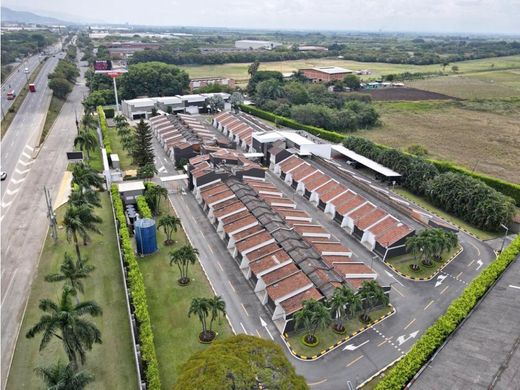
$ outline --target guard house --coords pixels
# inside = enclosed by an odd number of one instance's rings
[[[145,188],[143,181],[126,181],[118,184],[117,183],[119,192],[125,204],[132,204],[137,203],[136,199],[138,195],[143,195]]]

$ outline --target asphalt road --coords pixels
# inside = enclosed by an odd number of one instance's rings
[[[1,249],[2,266],[1,275],[1,352],[2,366],[1,370],[2,388],[5,388],[7,375],[30,289],[38,264],[41,248],[45,239],[48,225],[43,187],[49,188],[52,197],[55,198],[63,177],[67,165],[66,152],[71,148],[76,134],[75,119],[75,112],[81,113],[83,95],[88,91],[84,84],[83,75],[85,68],[80,68],[81,75],[50,132],[38,156],[34,159],[28,159],[24,178],[17,188],[17,195],[9,199],[9,207],[2,208],[1,235],[2,244]],[[40,108],[34,118],[25,120],[24,142],[20,145],[25,145],[34,138],[34,134],[39,133],[39,126],[43,125]],[[41,90],[28,101],[43,105],[45,92]],[[25,113],[30,116],[35,107],[29,104]],[[39,81],[44,85],[47,77],[42,76]],[[22,115],[17,115],[17,119],[21,120]],[[17,129],[22,133],[22,127]]]
[[[27,94],[8,130],[1,142],[1,169],[7,173],[7,179],[3,182],[0,195],[2,196],[2,212],[6,209],[15,197],[17,192],[27,173],[26,172],[32,159],[33,152],[39,142],[40,133],[45,120],[52,95],[52,91],[48,87],[48,74],[53,71],[58,62],[58,57],[50,57],[45,63],[35,81],[36,88],[36,92]]]
[[[495,257],[490,246],[464,233],[459,233],[459,239],[464,249],[462,253],[440,273],[438,277],[428,282],[415,282],[402,278],[385,265],[363,246],[301,196],[295,195],[293,190],[269,172],[268,179],[297,203],[299,209],[309,212],[313,219],[323,225],[343,243],[352,249],[357,258],[376,269],[380,283],[391,286],[391,302],[397,310],[395,314],[377,325],[352,339],[346,344],[313,362],[301,361],[295,358],[284,348],[289,359],[295,366],[298,373],[302,374],[313,389],[333,390],[347,387],[349,381],[355,387],[408,351],[416,340],[446,309],[453,299],[459,296],[468,283]],[[200,259],[215,290],[226,302],[229,319],[236,333],[246,333],[272,339],[285,347],[284,343],[271,320],[269,314],[256,297],[237,266],[191,193],[170,193],[170,199],[183,223],[185,229],[193,244],[200,252]],[[155,139],[156,163],[160,176],[173,175],[177,173],[172,163],[166,157]],[[269,333],[263,328],[259,316],[267,322]],[[177,189],[180,184],[169,184],[170,189]],[[350,345],[349,349],[344,349],[346,345]]]

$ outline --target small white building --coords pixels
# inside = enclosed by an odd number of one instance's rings
[[[255,40],[237,40],[239,41],[235,41],[235,48],[239,49],[254,50],[262,49],[271,50],[274,48],[283,45],[280,43],[271,41]]]

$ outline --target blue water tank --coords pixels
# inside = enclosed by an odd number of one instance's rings
[[[137,246],[138,253],[142,255],[146,255],[151,254],[157,251],[156,226],[155,221],[152,219],[143,218],[145,219],[138,219],[135,223],[135,238]]]

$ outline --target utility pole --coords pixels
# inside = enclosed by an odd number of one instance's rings
[[[44,186],[44,191],[46,200],[47,210],[47,216],[49,220],[49,223],[51,231],[51,236],[56,244],[57,242],[57,230],[56,215],[53,210],[52,205],[52,201],[49,190]]]

